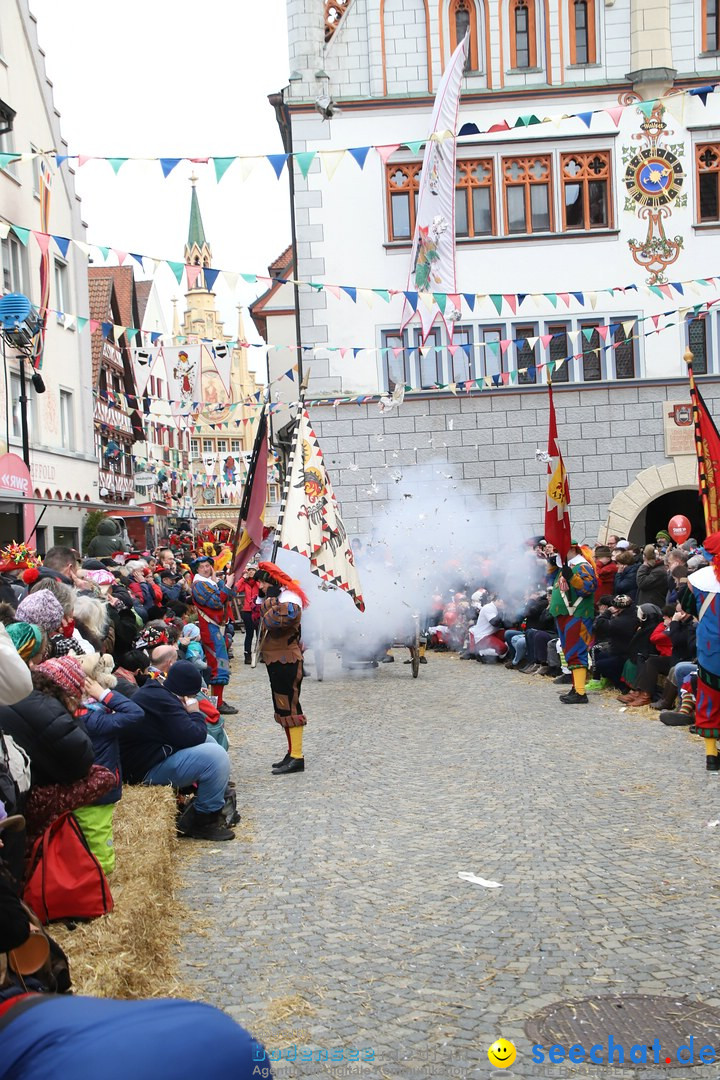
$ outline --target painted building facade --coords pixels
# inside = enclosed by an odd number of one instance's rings
[[[469,33],[469,52],[460,105],[455,205],[459,310],[451,345],[445,326],[437,322],[423,344],[417,318],[401,333],[403,296],[353,301],[344,290],[300,289],[300,323],[312,398],[375,395],[400,382],[418,394],[387,415],[375,403],[314,408],[313,420],[335,472],[335,483],[350,531],[367,532],[376,505],[388,497],[382,474],[389,467],[430,461],[446,465],[463,493],[482,496],[492,516],[513,507],[519,525],[533,533],[542,529],[545,474],[534,453],[547,442],[546,364],[552,363],[560,436],[571,480],[574,520],[587,539],[617,531],[641,541],[667,505],[692,517],[695,469],[683,405],[689,401],[683,354],[690,343],[708,402],[720,395],[720,328],[716,306],[717,239],[720,228],[720,96],[711,91],[720,63],[719,23],[711,0],[499,0],[356,0],[328,6],[317,0],[287,0],[290,78],[284,101],[290,113],[294,151],[320,150],[305,179],[295,165],[298,279],[379,290],[410,290],[410,255],[422,160],[413,144],[427,137],[435,92],[455,44]],[[330,179],[321,152],[377,146],[361,168],[346,154]]]
[[[224,326],[217,309],[215,293],[207,287],[202,270],[212,268],[212,250],[206,237],[195,182],[193,178],[188,236],[183,258],[187,265],[201,267],[193,286],[185,295],[185,311],[181,325],[176,311],[173,339],[175,345],[205,343],[210,349],[231,350],[230,395],[225,389],[214,365],[204,360],[200,376],[200,397],[204,404],[188,434],[190,438],[190,470],[200,480],[194,486],[195,513],[200,530],[235,527],[247,462],[253,443],[256,411],[242,407],[229,409],[228,405],[242,402],[257,391],[255,377],[249,370],[243,314],[239,306],[236,338],[226,335]]]
[[[66,258],[53,241],[49,247],[50,297],[42,376],[46,389],[42,395],[28,388],[31,496],[37,500],[36,512],[39,525],[33,541],[42,552],[55,544],[80,545],[83,518],[89,503],[98,501],[98,464],[93,445],[93,406],[89,333],[79,332],[71,313],[88,311],[88,284],[86,260]],[[36,22],[25,0],[7,0],[0,9],[0,99],[14,114],[0,135],[0,152],[65,146],[42,53],[38,45]],[[0,222],[19,224],[25,229],[41,229],[39,159],[12,162],[4,158],[0,174]],[[22,292],[37,306],[40,301],[40,248],[33,236],[19,235],[0,223],[1,292]],[[84,237],[85,230],[71,168],[65,167],[53,173],[49,229],[60,236]],[[9,347],[6,351],[9,397],[5,396],[5,379],[0,380],[0,413],[6,419],[0,428],[0,449],[22,456],[18,363]],[[0,514],[4,520],[12,500],[1,496]],[[10,529],[13,513],[8,513],[6,524]],[[10,539],[3,530],[2,543]]]

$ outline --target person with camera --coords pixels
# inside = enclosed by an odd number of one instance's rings
[[[273,562],[260,562],[255,577],[263,599],[261,605],[261,653],[269,677],[276,721],[285,731],[288,749],[286,755],[272,766],[273,775],[284,775],[304,771],[303,730],[307,722],[300,705],[300,694],[303,676],[303,655],[301,643],[301,621],[303,609],[308,606],[308,598],[298,583]]]
[[[670,581],[668,572],[663,557],[652,544],[647,544],[643,551],[643,560],[637,571],[637,605],[652,604],[661,609],[665,606]]]
[[[145,721],[119,731],[123,776],[128,784],[171,785],[178,789],[197,784],[197,794],[178,822],[178,832],[189,838],[213,841],[232,840],[235,834],[223,823],[222,816],[230,774],[230,763],[227,753],[208,733],[204,715],[197,699],[203,683],[201,674],[192,661],[176,661],[170,668],[164,680],[150,679],[134,694],[133,703],[145,713]]]

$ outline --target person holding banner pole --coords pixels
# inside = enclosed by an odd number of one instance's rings
[[[287,740],[287,754],[272,766],[273,775],[284,775],[304,771],[303,730],[307,720],[302,711],[300,697],[303,675],[303,655],[301,643],[301,621],[303,609],[308,606],[308,599],[300,585],[273,562],[260,562],[255,577],[264,598],[260,607],[263,632],[260,646],[270,683],[276,722],[284,728]]]

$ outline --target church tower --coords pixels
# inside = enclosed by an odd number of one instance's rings
[[[203,344],[200,396],[204,406],[197,415],[191,433],[191,470],[198,480],[195,485],[195,506],[201,530],[235,527],[242,486],[245,478],[247,457],[252,448],[257,410],[241,404],[257,392],[255,377],[249,370],[242,311],[238,308],[238,338],[227,335],[216,305],[216,295],[207,285],[204,269],[212,269],[212,251],[206,236],[196,187],[197,177],[193,175],[191,179],[190,219],[184,257],[186,266],[199,268],[197,274],[190,268],[182,325],[174,318],[173,339],[175,345]],[[222,370],[229,379],[229,394],[220,374]]]

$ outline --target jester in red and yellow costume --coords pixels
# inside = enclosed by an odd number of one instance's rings
[[[273,775],[281,775],[304,771],[303,730],[307,722],[300,704],[300,696],[303,674],[303,655],[301,643],[301,621],[303,609],[308,606],[308,599],[297,581],[291,578],[276,563],[260,562],[255,578],[264,597],[261,604],[261,652],[269,677],[276,722],[285,729],[288,749],[284,758],[272,765]]]
[[[703,554],[711,564],[692,573],[688,579],[688,587],[680,598],[681,606],[697,618],[696,641],[698,669],[697,676],[697,693],[695,709],[695,723],[689,730],[704,738],[706,751],[706,767],[708,771],[720,771],[717,740],[720,736],[720,531],[708,536],[703,545]]]

